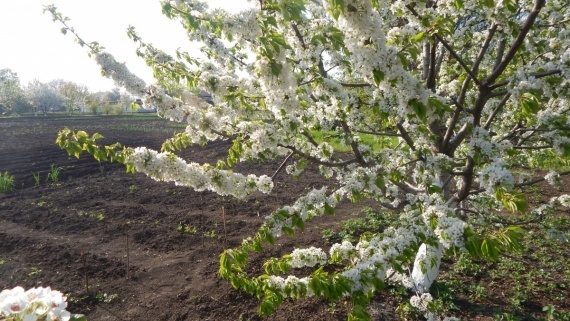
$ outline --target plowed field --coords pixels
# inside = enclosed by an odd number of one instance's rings
[[[0,288],[49,286],[67,294],[70,312],[86,314],[90,321],[111,320],[144,320],[153,321],[180,320],[346,320],[349,302],[332,304],[320,299],[285,302],[271,317],[258,316],[258,299],[233,288],[217,276],[219,255],[224,249],[238,246],[244,237],[253,235],[264,222],[264,217],[282,205],[290,204],[309,190],[329,183],[309,168],[298,181],[282,173],[278,174],[272,195],[254,194],[241,201],[207,192],[199,192],[150,179],[141,174],[126,174],[123,165],[97,162],[87,155],[79,159],[71,158],[55,144],[57,132],[64,127],[102,133],[104,145],[119,142],[129,147],[145,146],[159,150],[163,141],[182,128],[155,117],[147,116],[80,117],[37,117],[0,119],[0,173],[8,172],[15,177],[15,191],[0,195]],[[568,240],[550,241],[543,236],[557,229],[563,235],[569,235],[568,210],[560,213],[548,231],[539,225],[529,225],[523,254],[505,255],[505,262],[463,261],[452,270],[448,267],[458,258],[444,259],[440,285],[433,291],[447,309],[466,320],[507,320],[508,312],[517,315],[517,320],[553,320],[570,315],[570,263],[568,255]],[[297,246],[327,247],[321,229],[332,228],[338,231],[338,221],[354,218],[361,210],[361,205],[342,203],[336,208],[336,215],[315,219],[295,241]],[[395,312],[400,304],[399,313],[413,320],[404,308],[410,294],[390,288],[386,293],[374,297],[370,311],[374,320],[401,320]],[[190,161],[213,164],[226,157],[230,142],[219,141],[202,148],[193,146],[179,155]],[[561,187],[552,187],[543,182],[538,188],[524,190],[533,209],[563,191],[570,191],[570,177],[565,176]],[[250,265],[254,271],[260,271],[266,258],[289,253],[294,247],[291,239],[283,237],[264,254],[252,257]],[[281,159],[274,162],[238,164],[235,171],[271,175],[280,167]],[[60,169],[56,180],[49,176],[53,169]],[[225,209],[225,230],[221,208]]]
[[[101,143],[119,142],[130,147],[144,146],[159,149],[163,141],[175,132],[173,125],[156,117],[47,117],[0,119],[0,171],[12,174],[15,178],[15,191],[0,195],[0,266],[0,288],[50,286],[68,295],[69,311],[87,314],[90,320],[259,320],[257,299],[236,290],[217,277],[218,257],[224,248],[239,246],[243,237],[251,235],[263,224],[264,217],[279,206],[290,203],[309,188],[321,186],[322,182],[318,175],[308,172],[301,181],[291,179],[281,173],[272,195],[253,195],[244,201],[221,197],[209,192],[196,192],[171,184],[153,181],[142,174],[126,174],[123,165],[97,162],[87,155],[79,159],[71,158],[55,144],[57,131],[63,127],[101,133],[105,137]],[[346,320],[344,307],[336,308],[333,315],[325,301],[311,300],[294,306],[285,304],[270,320]],[[190,148],[180,155],[192,161],[213,163],[224,158],[230,145],[226,142],[217,142],[205,148]],[[245,172],[272,174],[279,167],[280,163],[243,164],[237,169]],[[323,245],[322,234],[309,230],[300,237],[305,244]],[[285,239],[272,250],[274,254],[293,249],[289,241]],[[47,178],[52,166],[61,169],[57,182]],[[225,208],[227,234],[224,233],[221,209]],[[262,257],[253,262],[261,267]],[[39,186],[34,178],[34,174],[40,177]],[[339,211],[349,213],[349,206]]]

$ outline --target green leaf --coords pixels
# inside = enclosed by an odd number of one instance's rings
[[[424,32],[426,31],[422,31],[412,37],[412,41],[415,42],[419,42],[424,38],[426,33]]]
[[[285,21],[297,21],[302,20],[302,12],[306,9],[302,0],[291,0],[287,1],[279,1],[281,12]]]
[[[70,317],[70,321],[87,321],[87,317],[85,315],[79,314],[72,314]]]
[[[334,207],[333,207],[327,203],[325,203],[324,206],[325,214],[334,215],[335,212]]]
[[[482,240],[481,249],[481,251],[483,255],[493,260],[497,260],[498,258],[498,250],[495,243],[491,240]]]
[[[266,19],[266,23],[269,25],[271,25],[275,27],[277,27],[277,22],[276,18],[272,16],[268,16]]]
[[[523,110],[526,114],[535,114],[539,112],[541,107],[538,98],[534,95],[530,93],[523,93],[520,98],[519,101]]]
[[[284,35],[276,34],[272,34],[269,38],[270,41],[274,44],[276,44],[281,46],[284,48],[288,49],[292,49],[293,48],[289,45],[287,43],[284,37]],[[281,50],[277,49],[276,52],[278,52]]]
[[[379,188],[383,190],[387,187],[386,186],[384,178],[381,176],[377,176],[375,180],[375,185]]]
[[[516,192],[509,192],[503,187],[497,187],[495,191],[495,196],[497,200],[501,201],[504,207],[514,213],[517,212],[523,214],[527,210],[528,206],[525,194]]]
[[[380,82],[384,80],[385,75],[383,71],[376,69],[373,72],[373,77],[376,85],[378,86],[380,83]]]
[[[270,64],[271,71],[274,76],[279,76],[283,67],[282,65],[273,61]]]
[[[413,111],[414,111],[418,118],[420,120],[423,122],[427,121],[427,107],[416,99],[414,99],[409,101],[410,106],[411,106]]]
[[[430,185],[432,186],[428,187],[428,194],[441,193],[443,191],[441,187],[436,185]]]
[[[449,105],[445,104],[435,97],[432,97],[428,98],[428,105],[430,109],[435,110],[435,111],[440,117],[444,117],[446,112],[453,112],[453,110]]]
[[[515,0],[503,0],[503,4],[507,9],[509,12],[514,13],[516,12],[518,7],[517,6],[517,1]]]
[[[282,232],[292,237],[296,234],[295,233],[293,229],[289,227],[285,226],[282,227]]]
[[[344,0],[330,0],[330,3],[329,12],[333,17],[336,21],[338,19],[340,15],[344,13]]]

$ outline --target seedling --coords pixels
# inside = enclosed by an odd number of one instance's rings
[[[211,238],[219,238],[219,237],[216,232],[215,230],[209,230],[211,231],[204,232],[203,235],[204,237]]]
[[[35,186],[39,186],[40,184],[40,172],[36,172],[38,173],[32,173],[34,180]]]
[[[43,271],[39,268],[35,267],[31,267],[31,271],[28,273],[28,277],[36,277],[40,276]]]
[[[193,226],[187,225],[189,224],[184,224],[181,222],[179,222],[177,226],[176,230],[181,233],[191,234],[193,235],[197,232],[197,228]]]
[[[14,180],[13,176],[9,175],[8,172],[3,173],[5,174],[0,173],[0,193],[5,193],[10,192],[13,190],[14,186]]]
[[[57,183],[61,169],[61,167],[56,167],[55,163],[54,165],[53,163],[50,168],[50,172],[48,174],[47,181],[51,181],[50,180],[54,183]]]

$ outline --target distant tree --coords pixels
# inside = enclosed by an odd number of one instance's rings
[[[106,94],[106,98],[107,102],[112,103],[110,104],[115,104],[119,103],[120,100],[122,95],[121,96],[120,88],[117,88],[117,87],[108,92],[107,90]]]
[[[134,97],[133,97],[127,93],[121,93],[121,95],[118,103],[118,107],[124,112],[132,112],[133,110],[132,105],[135,101]]]
[[[44,115],[51,111],[60,110],[65,108],[65,97],[59,93],[56,89],[55,83],[43,83],[36,79],[28,84],[28,85],[25,89],[26,94],[31,105],[34,113],[36,113],[39,111],[44,113]]]
[[[112,104],[108,102],[107,102],[102,105],[102,113],[106,115],[110,115],[113,111],[115,105]]]
[[[101,91],[96,93],[93,93],[89,94],[86,98],[86,107],[88,112],[94,114],[92,115],[97,115],[97,110],[98,112],[99,107],[102,103]]]
[[[58,93],[65,97],[65,104],[67,112],[72,115],[74,110],[80,110],[84,106],[86,97],[89,95],[89,91],[87,87],[70,81],[61,80],[57,80],[53,82],[57,89]]]
[[[16,73],[9,69],[2,69],[0,72],[0,113],[13,113],[20,114],[30,110],[30,105],[27,100],[23,90],[20,85],[20,81]]]

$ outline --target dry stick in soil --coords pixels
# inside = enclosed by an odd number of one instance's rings
[[[226,226],[225,211],[225,207],[222,205],[221,209],[223,222],[224,233],[224,237],[225,241],[224,244],[227,244],[227,233]]]
[[[127,262],[126,279],[129,280],[130,278],[130,262],[129,243],[129,234],[128,225],[126,228],[126,254]]]
[[[201,234],[202,247],[204,247],[204,243],[205,231],[205,227],[204,227]]]
[[[89,281],[87,271],[87,267],[85,255],[84,251],[82,251],[80,257],[81,260],[83,264],[84,273],[85,283],[85,289],[87,294],[89,294]]]

